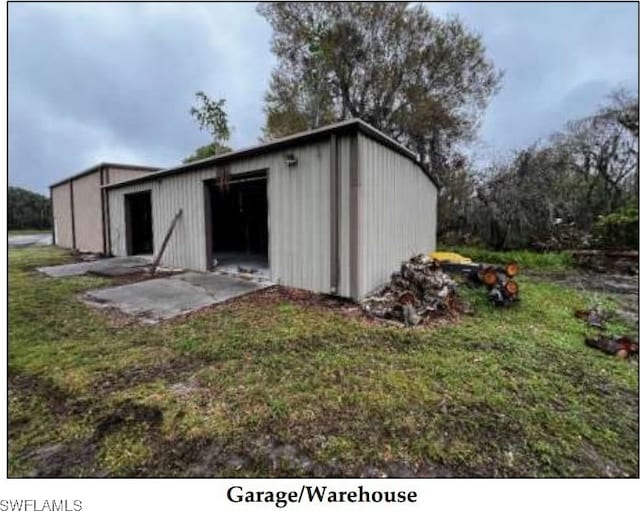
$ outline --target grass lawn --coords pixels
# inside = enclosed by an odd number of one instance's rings
[[[373,476],[377,475],[460,476],[638,476],[638,363],[617,360],[583,346],[587,326],[573,316],[574,308],[590,306],[595,296],[523,276],[519,278],[522,304],[510,309],[492,309],[481,291],[462,290],[476,305],[477,313],[451,324],[421,329],[405,329],[366,323],[335,309],[296,302],[272,293],[250,296],[181,319],[151,326],[125,324],[77,301],[76,293],[111,283],[99,277],[48,278],[32,270],[36,266],[68,262],[71,258],[61,249],[47,247],[9,250],[9,475],[69,476]],[[612,298],[598,295],[605,305],[612,306]],[[624,326],[614,322],[611,329],[622,333]]]
[[[52,232],[52,230],[50,229],[26,229],[22,230],[9,230],[8,233],[9,236],[24,235],[43,234],[47,234]]]

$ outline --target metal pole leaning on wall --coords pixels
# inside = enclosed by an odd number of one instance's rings
[[[161,247],[152,264],[150,270],[152,275],[154,274],[165,250],[169,240],[174,230],[178,220],[184,211],[180,208],[174,217],[162,243]]]

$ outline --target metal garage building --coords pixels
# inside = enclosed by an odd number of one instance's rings
[[[104,204],[102,186],[111,183],[116,183],[158,170],[154,167],[132,165],[113,163],[100,163],[68,178],[50,185],[53,214],[53,241],[56,245],[85,252],[107,253],[106,232],[104,221]]]
[[[217,264],[264,264],[272,280],[284,285],[359,299],[387,280],[402,260],[413,254],[435,250],[436,236],[437,187],[430,175],[418,162],[415,154],[361,120],[355,119],[281,139],[267,144],[225,154],[106,186],[110,253],[118,256],[157,251],[178,211],[182,211],[162,259],[163,264],[200,271],[211,270]]]

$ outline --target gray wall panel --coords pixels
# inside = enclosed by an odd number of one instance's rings
[[[437,188],[424,174],[418,165],[407,158],[381,145],[364,135],[359,134],[361,182],[360,256],[361,274],[360,296],[370,292],[388,280],[391,273],[399,268],[401,262],[414,254],[434,251],[436,243]]]

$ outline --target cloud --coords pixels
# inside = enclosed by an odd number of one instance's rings
[[[11,183],[44,192],[49,183],[103,160],[120,160],[165,166],[174,165],[208,139],[207,134],[200,131],[189,113],[196,90],[203,90],[213,96],[226,98],[231,121],[235,128],[231,142],[236,147],[255,144],[262,124],[262,101],[273,61],[269,51],[270,28],[256,13],[253,5],[171,4],[99,4],[95,5],[51,4],[10,4],[9,80],[10,94],[9,114],[10,132],[9,147]]]
[[[105,159],[164,166],[174,165],[208,139],[188,114],[198,89],[214,97],[225,97],[234,130],[231,143],[237,148],[256,143],[264,119],[263,98],[275,60],[269,51],[270,27],[255,11],[255,4],[147,3],[140,4],[12,3],[9,7],[9,183],[46,193],[48,184]],[[585,115],[602,103],[607,92],[621,84],[634,89],[637,81],[637,4],[555,4],[455,3],[430,6],[438,16],[457,15],[474,30],[482,34],[489,56],[506,72],[503,87],[486,112],[479,145],[492,150],[511,150],[532,142],[561,127],[569,119]]]
[[[561,128],[569,120],[588,115],[601,105],[612,90],[621,86],[636,90],[638,73],[638,49],[637,4],[605,3],[480,3],[440,4],[437,14],[441,16],[458,15],[468,27],[482,35],[488,54],[505,73],[502,89],[492,102],[486,113],[480,135],[490,151],[512,150],[531,143]]]

